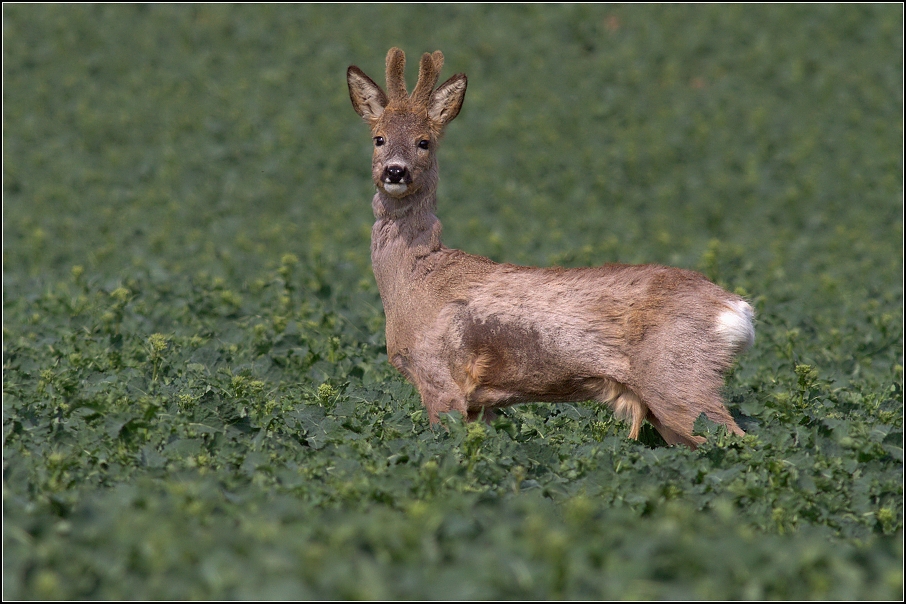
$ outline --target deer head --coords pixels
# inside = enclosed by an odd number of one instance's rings
[[[374,145],[372,165],[372,178],[379,191],[396,200],[400,210],[408,206],[404,199],[418,193],[429,194],[436,190],[437,176],[436,147],[446,125],[457,116],[462,105],[467,84],[467,77],[461,73],[453,76],[435,90],[443,60],[442,52],[426,53],[421,58],[417,84],[410,95],[407,91],[404,78],[405,55],[399,48],[391,48],[386,57],[387,93],[355,65],[348,67],[347,78],[351,100],[355,110],[371,127]]]

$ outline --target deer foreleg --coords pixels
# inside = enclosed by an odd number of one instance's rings
[[[452,377],[448,368],[441,361],[433,362],[405,357],[397,353],[392,359],[392,363],[417,389],[421,397],[422,403],[428,413],[431,424],[439,422],[439,414],[458,411],[467,419],[471,421],[477,417],[470,413],[467,405],[465,396]]]

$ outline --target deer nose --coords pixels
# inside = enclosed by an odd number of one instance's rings
[[[409,180],[408,177],[408,171],[406,167],[397,165],[390,165],[385,168],[383,182],[395,184],[403,183]]]

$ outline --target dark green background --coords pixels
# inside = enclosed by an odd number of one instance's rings
[[[903,14],[901,5],[430,5],[6,5],[3,9],[3,597],[8,599],[143,598],[737,598],[902,598],[903,452]],[[696,269],[751,300],[758,313],[756,344],[728,379],[728,405],[748,434],[739,439],[703,422],[710,443],[696,452],[665,446],[650,428],[637,444],[607,410],[590,404],[512,407],[492,427],[446,418],[447,429],[430,429],[416,393],[385,361],[382,311],[369,266],[370,134],[349,103],[344,70],[353,62],[381,83],[386,50],[395,44],[408,52],[410,86],[419,54],[441,48],[447,58],[442,78],[465,71],[470,89],[440,151],[439,211],[448,245],[518,264],[582,266],[608,262],[657,262]]]

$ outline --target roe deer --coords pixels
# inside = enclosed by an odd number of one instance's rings
[[[353,108],[371,127],[374,146],[371,175],[378,191],[373,198],[372,265],[386,315],[387,354],[391,363],[417,388],[432,424],[441,412],[459,411],[469,420],[494,418],[493,409],[521,402],[575,402],[593,399],[610,405],[618,417],[631,421],[630,437],[636,439],[646,418],[668,442],[694,448],[705,439],[692,433],[694,423],[701,413],[738,435],[744,434],[724,406],[720,391],[725,371],[754,340],[753,309],[742,297],[726,292],[697,272],[655,265],[610,264],[591,268],[538,268],[501,264],[442,245],[441,224],[435,213],[438,177],[437,146],[446,125],[458,115],[468,83],[465,74],[456,74],[435,89],[443,62],[441,51],[422,55],[417,83],[410,96],[404,81],[405,55],[395,47],[386,55],[386,92],[355,65],[348,68],[347,80]]]

